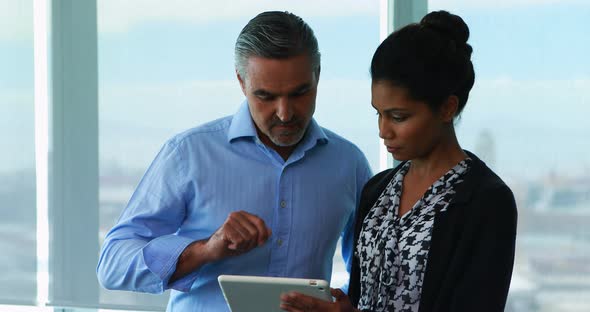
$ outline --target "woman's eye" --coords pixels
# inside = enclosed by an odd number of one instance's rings
[[[406,120],[407,118],[407,116],[393,115],[390,116],[390,117],[393,121],[398,122],[402,122]]]
[[[391,114],[386,114],[385,117],[395,122],[402,122],[406,120],[409,117],[405,115]],[[380,118],[383,116],[377,111],[374,113]]]

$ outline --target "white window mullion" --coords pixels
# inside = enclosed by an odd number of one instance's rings
[[[392,32],[399,29],[408,24],[418,22],[428,11],[428,0],[380,0],[380,41],[382,41]],[[392,167],[397,164],[387,150],[383,143],[383,139],[379,139],[379,144],[380,148],[379,153],[379,171],[381,171]]]
[[[98,102],[96,1],[92,0],[37,0],[35,4],[35,17],[47,18],[47,22],[36,21],[35,36],[36,49],[35,53],[36,73],[36,87],[37,165],[42,165],[38,170],[40,181],[38,187],[40,229],[48,232],[49,236],[38,249],[41,254],[45,252],[48,257],[47,268],[49,281],[48,294],[39,293],[40,300],[48,300],[50,305],[58,306],[97,305],[99,294],[95,271],[98,248]],[[50,221],[43,230],[44,217]],[[38,276],[43,277],[44,272],[40,271]],[[47,46],[43,51],[44,40]],[[40,267],[44,269],[40,258]]]
[[[428,0],[390,0],[388,1],[393,2],[393,6],[391,8],[390,13],[393,17],[388,20],[393,24],[389,27],[394,31],[399,29],[411,23],[416,23],[420,21],[424,15],[426,15],[428,11]]]
[[[48,174],[49,130],[49,34],[48,30],[49,24],[49,19],[48,1],[34,1],[33,11],[34,17],[34,91],[35,113],[35,158],[36,180],[37,242],[37,305],[44,305],[48,300],[48,288],[49,282],[47,261],[49,253],[48,248],[49,244],[48,211]]]
[[[392,17],[393,19],[393,6],[394,0],[380,0],[380,43],[392,32],[393,26]],[[384,144],[383,139],[379,138],[379,166],[378,171],[382,171],[392,167],[392,156],[388,152]]]

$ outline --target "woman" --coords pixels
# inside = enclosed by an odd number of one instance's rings
[[[460,147],[454,129],[454,121],[464,108],[474,81],[474,73],[471,58],[472,47],[468,44],[469,29],[460,17],[443,11],[426,14],[419,24],[409,25],[391,34],[377,49],[371,62],[372,90],[372,103],[378,114],[380,136],[393,157],[402,162],[395,168],[379,173],[366,184],[359,208],[355,234],[356,250],[352,265],[348,297],[340,290],[333,290],[334,304],[295,293],[283,294],[281,308],[287,311],[503,311],[507,296],[513,266],[516,230],[516,206],[512,192],[501,179],[476,156]]]

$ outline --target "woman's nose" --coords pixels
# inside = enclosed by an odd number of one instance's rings
[[[386,122],[381,118],[379,118],[379,137],[383,139],[389,139],[393,138],[394,134],[393,130],[389,127],[388,126]]]

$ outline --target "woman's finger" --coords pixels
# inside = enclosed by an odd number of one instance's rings
[[[307,312],[318,311],[329,311],[330,303],[326,301],[309,296],[294,292],[292,292],[285,294],[281,295],[281,308],[290,311],[303,311]]]
[[[347,296],[341,289],[337,289],[331,288],[331,295],[337,300],[335,301],[340,301],[347,298]]]

